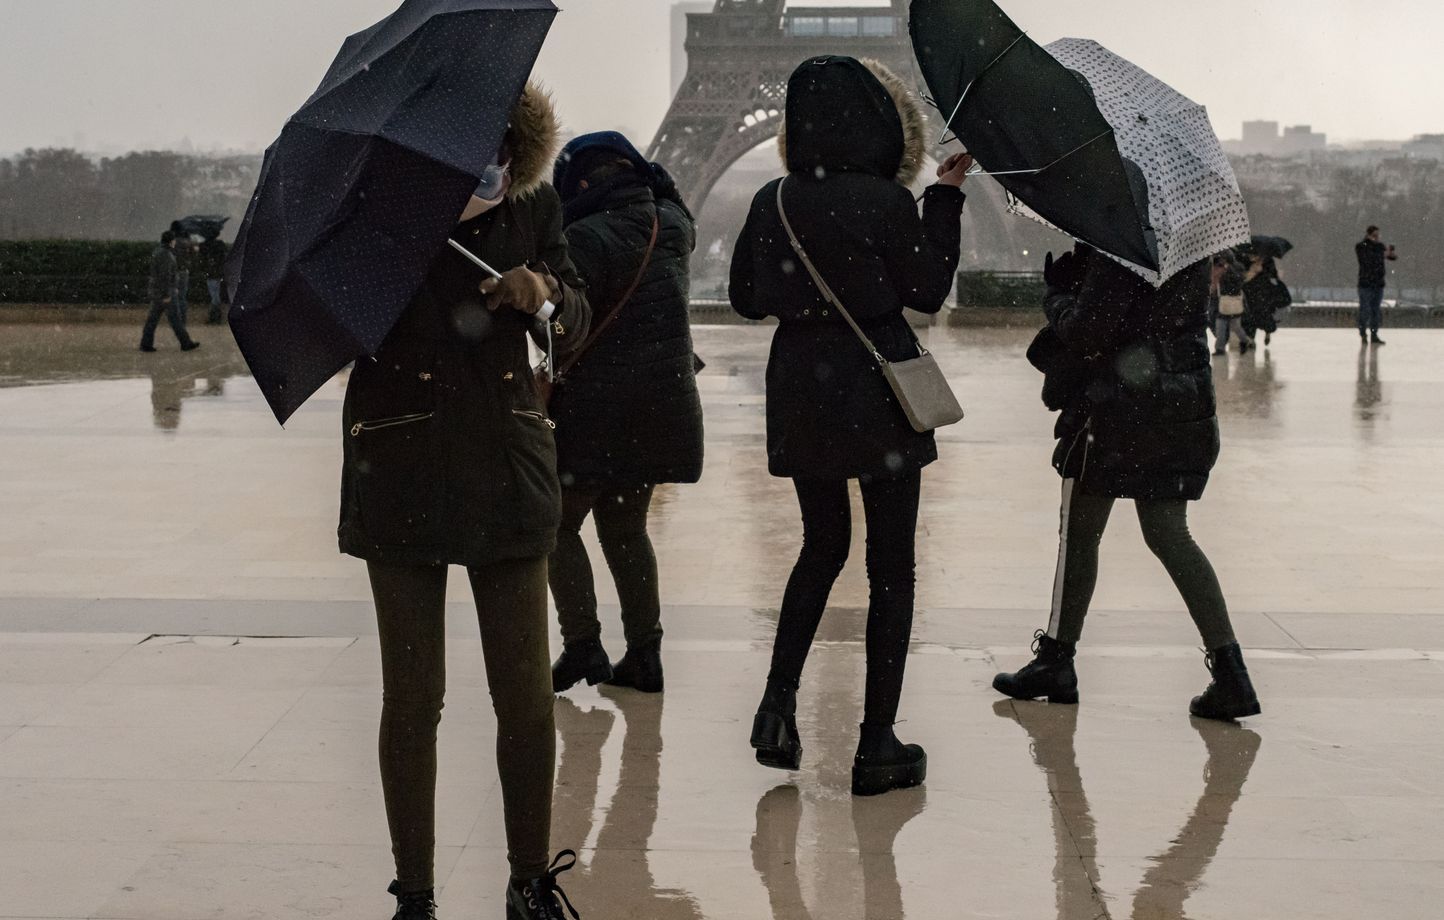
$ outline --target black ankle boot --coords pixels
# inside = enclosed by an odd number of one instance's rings
[[[1041,630],[1035,633],[1033,647],[1035,658],[1018,672],[997,674],[993,682],[994,689],[1007,696],[1021,700],[1030,700],[1045,697],[1052,703],[1076,704],[1079,699],[1076,674],[1073,661],[1076,651],[1076,644],[1061,642],[1048,636]]]
[[[612,666],[612,677],[606,681],[608,685],[631,688],[646,693],[661,693],[664,686],[662,665],[660,653],[660,640],[635,646],[629,645],[624,656]]]
[[[926,780],[927,758],[922,746],[914,744],[904,744],[897,739],[891,724],[874,726],[864,722],[861,727],[861,737],[854,761],[852,777],[852,793],[857,796],[877,795],[891,790],[918,786]]]
[[[797,688],[770,679],[755,717],[750,743],[756,751],[756,759],[761,765],[787,770],[797,770],[800,766],[802,748],[795,718]]]
[[[573,920],[579,920],[579,915],[557,882],[557,875],[573,868],[578,860],[573,850],[562,850],[543,875],[533,879],[511,879],[506,890],[506,920],[566,920],[562,903]]]
[[[397,898],[397,909],[392,920],[437,920],[437,907],[434,897],[434,889],[409,893],[400,891],[398,882],[394,880],[388,888],[388,892]]]
[[[1205,692],[1191,701],[1190,712],[1194,717],[1226,721],[1261,714],[1261,707],[1247,671],[1239,644],[1235,642],[1205,654],[1205,662],[1213,677]]]
[[[552,666],[552,680],[554,693],[563,692],[584,679],[589,686],[609,680],[613,675],[613,669],[608,656],[599,639],[564,644],[562,652]]]

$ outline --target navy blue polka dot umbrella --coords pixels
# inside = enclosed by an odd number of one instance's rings
[[[232,293],[231,327],[247,363],[278,420],[284,423],[310,396],[353,359],[375,353],[409,303],[502,142],[512,108],[520,96],[557,10],[551,0],[406,0],[396,12],[373,27],[348,38],[317,91],[290,120],[266,154],[258,186],[226,270]]]

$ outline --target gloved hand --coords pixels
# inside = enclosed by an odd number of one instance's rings
[[[1061,294],[1075,294],[1082,289],[1087,270],[1087,260],[1072,250],[1055,260],[1051,251],[1045,256],[1044,277],[1050,295]]]
[[[500,279],[489,278],[481,282],[479,289],[482,294],[487,296],[487,308],[493,311],[508,307],[528,315],[536,315],[551,295],[551,286],[548,277],[520,265],[503,273]]]

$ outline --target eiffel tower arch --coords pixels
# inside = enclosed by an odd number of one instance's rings
[[[715,0],[713,12],[688,15],[686,46],[689,70],[648,151],[648,158],[662,163],[673,175],[694,213],[700,214],[715,184],[739,158],[777,136],[781,125],[787,79],[799,63],[813,56],[832,54],[877,58],[914,86],[922,86],[908,31],[908,0],[896,0],[869,7],[787,8],[784,0]],[[964,250],[976,259],[983,254],[1020,253],[1030,235],[1006,215],[1006,195],[996,181],[975,179],[968,184],[969,204],[964,229]],[[942,121],[929,110],[935,128]]]

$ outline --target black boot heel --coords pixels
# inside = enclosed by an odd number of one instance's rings
[[[1190,712],[1194,717],[1223,721],[1229,721],[1261,714],[1261,706],[1246,668],[1239,645],[1235,642],[1206,654],[1205,662],[1213,678],[1205,692],[1191,701]]]
[[[923,748],[915,744],[903,744],[896,737],[890,725],[875,727],[863,724],[862,737],[854,762],[852,776],[852,793],[857,796],[874,796],[896,789],[910,788],[920,785],[925,781],[927,772],[927,757]]]
[[[802,748],[795,727],[790,727],[788,717],[770,712],[760,712],[755,715],[750,745],[755,749],[758,763],[770,767],[792,771],[800,769]]]
[[[584,680],[589,687],[612,679],[613,670],[610,660],[599,640],[565,644],[561,654],[552,666],[553,692],[560,693]]]

